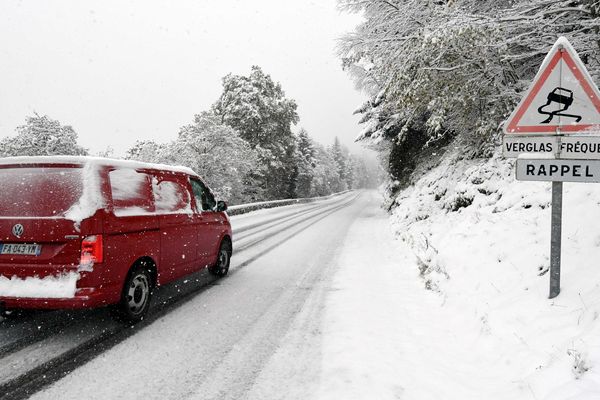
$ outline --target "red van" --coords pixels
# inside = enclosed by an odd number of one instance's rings
[[[122,319],[133,322],[141,320],[148,310],[152,289],[205,267],[216,276],[227,275],[232,253],[232,232],[224,201],[217,202],[210,190],[196,173],[189,168],[89,157],[16,157],[0,159],[0,309],[5,317],[17,309],[55,309],[86,308],[113,305]]]

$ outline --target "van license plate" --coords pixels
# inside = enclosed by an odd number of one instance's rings
[[[1,245],[0,254],[21,255],[30,255],[39,256],[41,252],[41,245],[35,244],[10,244],[6,243]]]

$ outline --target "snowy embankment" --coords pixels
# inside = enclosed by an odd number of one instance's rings
[[[324,328],[324,362],[320,398],[425,399],[600,399],[600,227],[600,186],[592,184],[564,184],[562,293],[554,300],[548,300],[548,284],[551,183],[515,182],[513,162],[496,158],[486,161],[458,161],[448,158],[399,195],[391,217],[392,229],[398,240],[391,240],[391,232],[382,232],[366,224],[360,227],[362,243],[347,243],[350,250],[334,280],[335,291],[329,296]]]

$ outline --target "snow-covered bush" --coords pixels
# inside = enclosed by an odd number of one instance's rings
[[[41,116],[36,113],[34,115],[26,118],[26,123],[18,127],[16,136],[3,138],[0,142],[0,156],[4,157],[13,156],[38,156],[61,155],[87,155],[87,150],[77,144],[78,135],[71,126],[65,125],[61,125],[59,121],[52,119],[45,115]]]

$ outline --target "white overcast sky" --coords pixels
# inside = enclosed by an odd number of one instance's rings
[[[366,98],[356,91],[335,53],[336,39],[353,28],[361,18],[338,12],[335,0],[210,0],[166,1],[0,0],[0,137],[14,135],[15,129],[34,111],[73,126],[79,135],[80,143],[95,153],[110,145],[121,155],[137,139],[152,139],[162,143],[176,137],[179,127],[192,121],[194,114],[209,108],[221,93],[221,78],[228,73],[248,74],[251,65],[259,65],[283,86],[287,96],[297,100],[300,122],[318,142],[329,144],[336,135],[354,151],[359,151],[359,146],[351,144],[360,130],[353,112]]]

